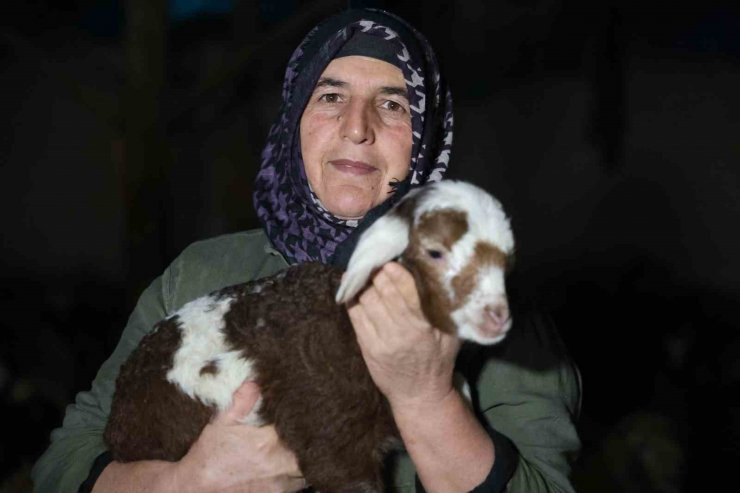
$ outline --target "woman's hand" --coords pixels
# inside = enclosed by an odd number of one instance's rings
[[[295,455],[280,442],[273,426],[254,427],[241,422],[249,413],[259,397],[259,388],[253,382],[246,382],[235,392],[232,406],[214,418],[203,430],[199,438],[174,469],[174,491],[223,492],[294,492],[305,488],[306,484],[299,469]]]
[[[492,442],[468,406],[453,386],[454,363],[460,347],[458,338],[433,328],[423,314],[413,276],[397,263],[388,263],[376,274],[370,287],[361,295],[358,303],[350,308],[349,312],[363,356],[374,381],[390,402],[396,423],[407,450],[427,491],[432,492],[469,491],[484,480],[494,461],[495,451]]]
[[[364,358],[375,383],[388,399],[392,407],[426,405],[443,400],[454,391],[452,381],[455,359],[460,346],[459,340],[432,327],[423,314],[416,286],[412,275],[398,263],[392,262],[385,265],[374,277],[371,285],[360,296],[358,302],[348,310]]]

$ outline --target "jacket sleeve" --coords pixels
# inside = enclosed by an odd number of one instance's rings
[[[570,466],[581,447],[575,424],[580,411],[581,383],[577,367],[572,362],[554,326],[547,316],[536,312],[530,312],[521,316],[520,324],[516,321],[508,342],[500,348],[492,348],[496,353],[494,358],[486,358],[478,383],[480,407],[489,426],[509,438],[519,452],[518,463],[506,490],[510,493],[574,492],[569,480]]]
[[[543,493],[547,492],[570,493],[574,491],[569,479],[571,465],[581,447],[575,424],[581,406],[581,384],[579,370],[572,362],[556,329],[548,317],[532,307],[518,309],[514,316],[515,326],[502,344],[483,348],[475,345],[464,345],[458,363],[458,369],[473,386],[474,399],[482,422],[498,447],[504,446],[508,465],[495,464],[484,482],[474,489],[472,493],[488,493],[500,490],[502,479],[506,486],[506,493]],[[415,476],[415,468],[407,454],[399,454],[394,465],[394,493],[423,492],[424,488]],[[509,480],[510,467],[515,467]]]
[[[166,316],[169,285],[173,281],[170,268],[161,277],[156,279],[142,294],[123,332],[119,342],[113,353],[101,367],[89,391],[79,393],[76,397],[75,402],[67,407],[62,426],[51,433],[51,444],[32,469],[32,479],[34,483],[34,491],[40,493],[75,493],[88,475],[95,459],[106,450],[103,440],[103,432],[106,425],[119,368],[141,339],[157,322]]]

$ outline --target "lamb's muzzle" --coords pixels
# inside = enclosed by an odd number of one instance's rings
[[[315,263],[296,265],[272,277],[222,289],[188,303],[146,335],[121,369],[104,437],[115,461],[180,460],[215,413],[230,406],[233,393],[245,380],[256,381],[263,393],[258,407],[250,415],[251,424],[272,424],[283,442],[296,453],[302,472],[313,487],[323,493],[382,490],[382,466],[385,455],[400,439],[387,401],[374,384],[363,359],[344,304],[354,299],[381,265],[396,258],[413,274],[424,313],[435,328],[481,344],[492,344],[504,338],[512,323],[503,280],[514,248],[510,225],[499,203],[480,188],[461,182],[441,182],[412,191],[362,235],[345,274],[332,267]]]

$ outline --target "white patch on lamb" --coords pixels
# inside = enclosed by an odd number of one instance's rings
[[[471,261],[473,257],[475,249],[475,245],[480,239],[473,233],[469,231],[453,245],[447,259],[447,269],[442,280],[444,286],[450,299],[454,299],[454,291],[452,285],[453,280]]]
[[[207,405],[216,405],[219,410],[225,410],[231,404],[233,395],[237,388],[245,381],[253,378],[252,362],[242,357],[240,350],[234,350],[227,345],[224,335],[224,316],[230,308],[233,298],[224,298],[218,299],[212,296],[206,296],[188,303],[172,316],[178,318],[182,338],[181,343],[173,358],[173,366],[167,374],[167,380],[177,385],[191,398],[197,398]],[[202,368],[215,364],[217,368],[216,373],[201,372]]]
[[[484,268],[478,273],[476,286],[461,307],[451,313],[451,317],[458,329],[459,337],[481,344],[493,344],[502,340],[511,327],[512,323],[509,312],[505,288],[504,272],[502,268],[493,265]]]

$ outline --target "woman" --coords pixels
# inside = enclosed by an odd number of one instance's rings
[[[425,39],[400,19],[380,11],[345,11],[316,27],[297,48],[287,67],[281,112],[268,137],[253,201],[265,229],[225,236],[190,245],[143,294],[113,355],[102,367],[89,393],[81,393],[67,412],[63,427],[52,432],[52,444],[33,470],[37,491],[75,492],[84,480],[83,491],[297,491],[305,486],[293,454],[281,445],[272,427],[255,428],[238,423],[256,401],[259,390],[247,382],[236,392],[233,406],[207,426],[186,456],[177,463],[150,461],[125,464],[110,462],[101,439],[119,366],[153,324],[179,308],[184,302],[221,287],[273,274],[290,264],[315,260],[344,265],[359,233],[412,186],[442,178],[449,160],[452,132],[451,99],[440,78],[434,54]],[[402,492],[424,488],[429,491],[501,491],[508,482],[510,491],[570,491],[566,455],[580,446],[571,419],[577,411],[579,390],[575,373],[546,323],[521,324],[520,335],[488,357],[461,356],[458,369],[478,377],[477,396],[484,414],[478,418],[451,384],[459,345],[431,328],[421,313],[415,286],[409,273],[393,262],[383,268],[349,313],[372,378],[390,402],[407,451],[393,465],[394,483]],[[535,369],[520,365],[523,355],[553,362]]]

